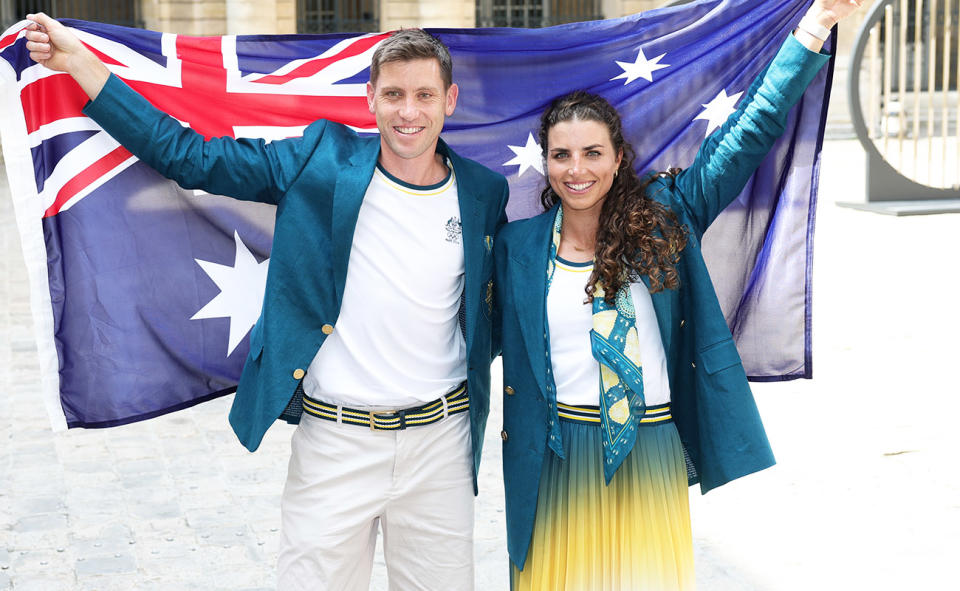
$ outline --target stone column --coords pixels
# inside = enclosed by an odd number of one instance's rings
[[[603,0],[604,17],[609,18],[616,18],[633,14],[660,7],[665,4],[665,0]]]
[[[145,28],[157,31],[191,35],[222,35],[227,33],[226,22],[226,0],[208,0],[201,2],[196,2],[189,0],[141,0],[140,8]]]
[[[476,4],[475,0],[380,0],[380,30],[385,31],[398,29],[402,27],[439,27],[470,28],[475,26],[475,18]]]
[[[226,22],[228,34],[284,34],[296,32],[296,0],[226,0]]]
[[[197,2],[192,0],[141,0],[141,12],[146,28],[158,31],[192,35],[257,34],[283,34],[296,32],[296,0],[206,0]]]

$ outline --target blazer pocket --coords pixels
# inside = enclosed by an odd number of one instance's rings
[[[710,345],[700,350],[700,359],[704,370],[708,375],[712,375],[730,367],[741,364],[741,359],[732,338],[730,338]]]

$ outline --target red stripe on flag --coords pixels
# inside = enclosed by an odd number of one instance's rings
[[[44,213],[44,218],[56,215],[64,204],[95,181],[131,156],[130,152],[120,146],[98,160],[79,174],[70,179],[59,191],[54,202]]]
[[[270,84],[281,84],[297,78],[310,76],[320,71],[332,63],[350,57],[361,54],[380,41],[390,36],[390,32],[360,40],[350,45],[346,49],[331,57],[309,61],[286,74],[266,76],[256,80],[257,83]]]
[[[27,85],[21,92],[21,100],[28,133],[32,133],[43,125],[65,118],[82,116],[82,109],[88,100],[87,96],[75,81],[67,74],[58,74],[43,78]]]
[[[83,43],[85,47],[86,47],[93,53],[106,65],[112,65],[125,66],[126,64],[121,63],[111,56],[101,51],[86,43]]]
[[[5,37],[0,38],[0,51],[11,45],[15,43],[17,39],[19,34],[23,29],[21,29]]]
[[[222,70],[224,66],[221,48],[222,37],[177,35],[177,56],[181,61]]]

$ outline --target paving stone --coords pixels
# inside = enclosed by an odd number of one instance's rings
[[[71,591],[74,587],[73,580],[42,574],[27,577],[13,576],[11,588],[17,591]]]
[[[66,551],[66,545],[61,545],[56,548],[50,547],[40,547],[32,546],[28,549],[20,549],[13,554],[10,570],[15,579],[27,579],[36,577],[59,576],[72,576],[72,566],[70,562],[71,555]]]
[[[114,574],[95,575],[78,577],[77,587],[77,591],[122,591],[139,590],[141,576],[136,574]]]
[[[127,573],[133,573],[137,570],[136,560],[134,554],[127,549],[123,552],[107,555],[100,555],[77,560],[75,570],[76,574],[78,578],[91,576],[112,575],[117,575]]]
[[[105,555],[130,552],[130,540],[134,539],[130,532],[123,532],[124,527],[118,523],[101,532],[95,537],[85,537],[75,536],[70,539],[71,551],[79,558],[88,559]]]
[[[21,534],[28,533],[43,532],[62,529],[66,527],[66,515],[61,513],[49,513],[43,514],[26,515],[20,518],[13,526],[14,531]]]
[[[61,512],[65,509],[62,497],[57,496],[18,498],[14,499],[11,505],[14,512],[21,514],[35,514]]]

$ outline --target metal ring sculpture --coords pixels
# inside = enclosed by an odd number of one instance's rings
[[[960,199],[960,120],[954,138],[949,135],[949,111],[952,102],[954,117],[960,118],[960,96],[954,97],[949,94],[951,75],[960,79],[960,58],[952,48],[953,28],[960,27],[960,19],[954,19],[952,9],[960,0],[882,0],[873,6],[858,33],[849,69],[848,90],[849,103],[855,131],[867,154],[867,200],[872,201]],[[911,177],[904,172],[904,137],[907,131],[908,45],[911,40],[913,44],[912,94],[913,104],[910,146],[915,154]],[[865,119],[861,97],[861,76],[864,57],[869,46],[872,60],[879,58],[881,43],[883,53],[882,80],[878,81],[874,61],[870,63],[869,84],[870,120]],[[940,128],[942,144],[940,169],[941,182],[933,183],[933,138],[936,113],[931,106],[937,92],[942,100]],[[925,131],[927,137],[926,182],[918,181],[920,136]],[[893,113],[896,117],[899,158],[896,167],[891,161],[892,150],[888,149]],[[938,40],[933,29],[943,30],[941,45],[918,51],[925,21],[927,25],[926,42]],[[920,89],[923,85],[926,76],[927,123],[926,130],[920,128]],[[908,40],[910,6],[913,6],[913,38]],[[955,143],[957,155],[949,155],[950,143]],[[938,73],[942,81],[940,90],[935,87]],[[927,57],[927,68],[921,68],[923,55]],[[874,142],[875,136],[881,136],[881,147]],[[893,80],[893,70],[896,65],[897,81]],[[955,176],[945,181],[948,173]],[[874,112],[879,107],[879,118]],[[878,98],[877,88],[882,84]]]

